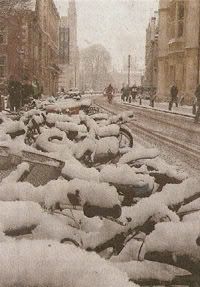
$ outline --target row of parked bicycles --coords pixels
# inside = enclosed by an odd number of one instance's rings
[[[115,115],[109,114],[93,105],[90,100],[72,101],[48,99],[36,102],[18,113],[2,112],[0,116],[0,220],[0,231],[7,237],[3,237],[8,245],[11,238],[21,240],[21,260],[25,255],[24,248],[36,248],[33,243],[40,239],[45,250],[45,258],[38,259],[38,266],[51,264],[55,268],[59,260],[62,267],[56,272],[67,271],[69,277],[71,264],[66,265],[63,257],[66,251],[73,257],[83,250],[83,254],[90,260],[91,251],[107,260],[103,262],[116,269],[113,277],[117,276],[117,270],[125,272],[131,286],[135,286],[133,282],[146,286],[186,286],[196,287],[199,283],[199,256],[200,234],[197,207],[200,193],[198,180],[189,177],[184,171],[162,159],[157,148],[146,148],[135,142],[134,136],[126,124],[136,120],[132,112],[126,112]],[[26,286],[42,286],[37,280],[36,276],[31,276],[37,268],[32,268],[27,265],[27,272],[18,271]],[[90,274],[87,266],[81,266],[86,273],[91,275],[91,281],[100,271],[93,268]],[[51,259],[46,260],[55,246],[58,257],[54,264]],[[64,286],[59,283],[60,275],[56,284],[51,286]],[[27,278],[34,280],[31,285]],[[30,255],[35,257],[38,253]],[[3,213],[4,208],[8,213]],[[73,245],[72,250],[68,245]],[[105,281],[107,286],[111,286]]]

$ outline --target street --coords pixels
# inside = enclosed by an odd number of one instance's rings
[[[133,111],[137,121],[133,121],[128,125],[136,136],[138,137],[134,139],[147,146],[151,144],[162,150],[163,156],[171,162],[175,162],[190,169],[191,173],[195,172],[196,175],[200,170],[200,126],[193,123],[193,118],[188,118],[187,116],[177,115],[170,113],[166,113],[152,109],[147,109],[137,106],[120,103],[118,99],[113,101],[112,105],[108,105],[106,97],[99,97],[95,99],[95,103],[99,105],[109,112],[116,113],[129,110]]]
[[[0,287],[177,287],[200,287],[200,0],[0,0]]]

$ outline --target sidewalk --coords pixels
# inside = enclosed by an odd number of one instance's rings
[[[177,108],[174,103],[171,111],[168,110],[169,103],[165,102],[155,102],[154,107],[154,108],[150,106],[150,101],[148,100],[142,100],[142,105],[139,104],[139,99],[131,103],[126,102],[122,102],[120,98],[116,100],[118,103],[122,103],[125,105],[131,105],[137,107],[160,111],[167,113],[176,114],[185,116],[189,117],[194,118],[194,116],[192,113],[192,106],[184,105]]]

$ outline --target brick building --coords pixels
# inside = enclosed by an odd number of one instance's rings
[[[169,89],[172,83],[175,81],[178,87],[180,94],[184,96],[185,102],[191,103],[197,83],[199,82],[200,52],[200,0],[194,0],[190,1],[186,0],[160,0],[159,9],[159,32],[158,55],[158,93],[161,98],[166,98],[169,94]]]
[[[44,89],[44,93],[48,95],[55,94],[58,88],[58,77],[60,71],[58,67],[59,43],[58,39],[59,31],[59,22],[60,18],[53,0],[37,0],[33,1],[30,1],[30,5],[23,9],[15,11],[12,16],[0,17],[0,82],[3,83],[13,74],[21,80],[24,76],[28,76],[31,81],[34,76],[37,77]]]

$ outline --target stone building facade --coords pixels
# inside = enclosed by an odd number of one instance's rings
[[[16,11],[12,16],[4,17],[0,17],[1,26],[0,35],[0,83],[7,81],[10,75],[14,75],[21,81],[26,75],[31,81],[35,76],[43,87],[45,95],[53,95],[57,92],[58,86],[58,79],[60,71],[58,66],[59,54],[59,22],[60,18],[53,0],[36,0],[33,5],[28,6],[24,9]]]
[[[157,87],[157,83],[158,63],[158,28],[157,19],[156,17],[152,17],[146,30],[146,37],[145,56],[145,72],[144,79],[143,83],[144,87],[150,88],[153,87]]]
[[[61,72],[58,66],[59,62],[59,29],[60,17],[54,2],[53,0],[38,0],[38,7],[36,11],[38,15],[38,19],[39,25],[41,32],[42,41],[41,46],[42,55],[41,60],[41,68],[42,78],[44,82],[44,87],[46,88],[45,93],[51,95],[55,95],[58,90],[58,81],[60,72]]]
[[[75,0],[70,0],[68,10],[67,16],[61,17],[59,35],[59,43],[60,49],[59,53],[60,57],[59,61],[60,63],[60,68],[62,71],[59,78],[59,88],[63,87],[66,90],[79,87],[79,51],[77,41],[77,18],[76,5]]]
[[[159,9],[159,29],[158,52],[158,94],[160,98],[165,99],[169,96],[169,89],[173,82],[175,82],[180,92],[179,95],[184,97],[185,103],[191,103],[197,83],[199,82],[200,38],[200,0],[194,0],[190,1],[184,0],[160,0]]]

